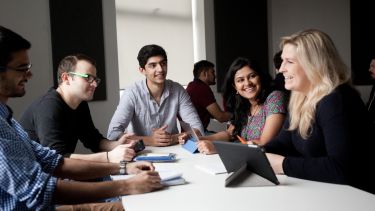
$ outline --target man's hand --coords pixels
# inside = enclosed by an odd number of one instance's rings
[[[144,171],[154,171],[155,169],[155,168],[152,163],[144,161],[137,161],[139,162],[127,163],[126,166],[126,170],[128,174],[138,174]]]
[[[179,144],[186,144],[184,143],[188,140],[189,136],[188,134],[184,132],[185,133],[180,133],[178,137],[178,140]]]
[[[162,188],[163,186],[161,183],[161,179],[158,173],[159,172],[151,171],[145,171],[132,177],[124,181],[128,193],[131,194],[138,194],[143,193],[150,192],[154,190]]]
[[[127,161],[131,161],[136,154],[133,148],[134,148],[134,143],[130,143],[132,144],[122,144],[117,146],[112,150],[108,152],[108,156],[109,162],[116,163],[118,163],[123,160]]]
[[[119,144],[130,144],[139,140],[136,139],[136,137],[134,133],[125,133],[120,137],[118,138],[117,142],[119,142]]]
[[[166,130],[168,126],[169,125],[165,125],[160,128],[154,129],[156,128],[151,129],[153,130],[153,133],[151,137],[151,141],[149,144],[152,146],[168,146],[173,144],[173,138],[171,134],[166,131]]]

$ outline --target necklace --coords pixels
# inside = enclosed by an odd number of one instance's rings
[[[256,105],[255,109],[251,109],[250,111],[250,115],[253,116],[255,116],[259,110],[261,106],[260,105]],[[251,111],[254,110],[254,112]]]

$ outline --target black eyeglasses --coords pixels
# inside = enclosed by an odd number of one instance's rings
[[[8,70],[12,70],[20,72],[24,72],[25,73],[29,71],[31,69],[32,65],[31,63],[23,66],[17,67],[16,68],[10,67],[0,66],[0,72],[4,72]]]
[[[69,72],[69,74],[75,75],[83,78],[86,79],[87,82],[91,84],[92,83],[95,81],[97,85],[99,85],[101,81],[101,79],[97,77],[93,76],[89,74],[80,73],[76,72]]]

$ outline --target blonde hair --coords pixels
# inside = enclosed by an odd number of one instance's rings
[[[290,125],[288,130],[297,130],[303,139],[307,139],[311,135],[312,129],[312,124],[314,123],[317,104],[323,97],[331,93],[337,86],[350,81],[349,70],[342,60],[332,40],[328,35],[321,31],[313,29],[309,29],[294,34],[290,36],[282,37],[280,45],[281,49],[287,44],[294,45],[296,48],[297,60],[301,66],[311,84],[309,93],[305,94],[298,92],[292,92],[289,104],[290,120]]]

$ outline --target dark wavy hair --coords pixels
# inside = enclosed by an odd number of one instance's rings
[[[249,100],[244,98],[240,95],[235,93],[237,92],[234,86],[234,79],[236,72],[246,66],[247,66],[256,72],[260,76],[261,89],[260,93],[256,97],[261,105],[263,104],[268,96],[273,90],[271,86],[271,78],[267,71],[262,71],[257,62],[250,60],[246,58],[240,57],[233,61],[226,75],[224,82],[224,91],[223,96],[225,101],[225,105],[228,111],[233,112],[233,117],[231,123],[235,126],[235,130],[233,135],[240,135],[243,126],[247,124],[248,116],[250,112],[250,108],[251,106]]]

